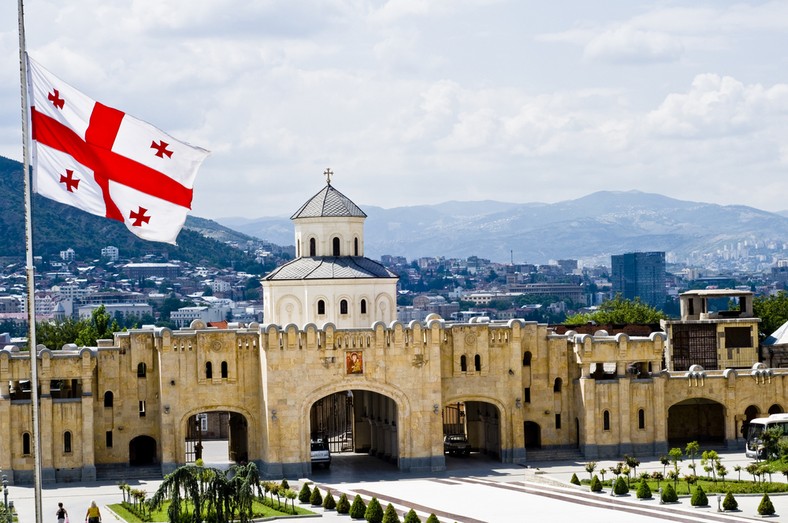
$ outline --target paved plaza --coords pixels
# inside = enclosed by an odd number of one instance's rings
[[[709,496],[710,508],[693,508],[685,495],[676,505],[661,505],[658,500],[640,501],[635,496],[611,497],[608,489],[602,494],[589,493],[588,487],[575,487],[568,482],[574,472],[581,478],[587,477],[583,462],[553,462],[533,463],[527,467],[504,465],[477,454],[464,458],[447,457],[447,471],[426,475],[399,472],[394,466],[366,455],[336,455],[330,469],[316,469],[309,480],[320,486],[322,494],[330,487],[336,499],[343,492],[350,498],[360,493],[366,501],[374,495],[384,506],[391,502],[402,514],[413,507],[423,521],[432,512],[444,523],[547,521],[556,518],[581,518],[585,521],[608,523],[670,521],[691,523],[710,522],[764,521],[756,514],[761,495],[736,495],[741,511],[736,513],[718,513],[716,496]],[[117,520],[105,506],[121,501],[121,493],[116,484],[86,483],[47,485],[43,491],[43,521],[54,522],[58,501],[62,501],[69,512],[71,522],[82,522],[89,502],[94,499],[101,507],[105,523]],[[33,487],[9,486],[9,497],[16,505],[21,523],[29,523],[35,520]],[[771,495],[778,515],[767,521],[788,521],[788,495]],[[722,452],[723,462],[730,471],[737,464],[745,466],[749,463],[740,452]],[[321,522],[349,522],[351,518],[317,508]],[[662,471],[663,467],[656,458],[644,459],[637,472]],[[160,485],[159,481],[130,482],[134,488],[140,488],[152,494]],[[307,478],[287,478],[294,489]],[[227,467],[227,461],[209,461],[209,466]],[[615,461],[600,461],[598,467],[612,467]],[[772,479],[779,481],[786,479],[780,474]],[[727,478],[734,479],[736,473],[732,471]]]

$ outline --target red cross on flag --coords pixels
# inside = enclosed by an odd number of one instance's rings
[[[193,184],[199,166],[209,153],[205,150],[177,140],[152,125],[95,101],[50,73],[28,57],[28,83],[33,146],[32,155],[34,190],[45,197],[82,209],[90,213],[123,222],[132,233],[144,239],[174,244],[191,206]]]

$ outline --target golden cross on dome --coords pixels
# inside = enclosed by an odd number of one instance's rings
[[[327,184],[330,185],[331,180],[331,176],[334,174],[332,170],[330,168],[326,168],[326,169],[323,174],[326,176]]]

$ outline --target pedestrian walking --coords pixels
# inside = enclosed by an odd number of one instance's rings
[[[94,499],[91,503],[86,513],[85,521],[88,523],[101,523],[101,514],[99,508]]]
[[[66,510],[63,506],[63,502],[59,502],[58,505],[59,508],[56,512],[58,523],[66,523],[68,519],[68,514]]]

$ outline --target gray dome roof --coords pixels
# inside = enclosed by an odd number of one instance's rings
[[[291,216],[291,220],[302,218],[331,217],[359,217],[366,218],[366,214],[355,204],[348,198],[332,186],[329,182],[323,189],[311,198],[304,204]]]
[[[342,256],[344,257],[314,257],[298,258],[289,262],[274,270],[262,279],[271,281],[284,280],[319,280],[342,279],[379,278],[397,278],[397,276],[378,262],[362,257]]]

